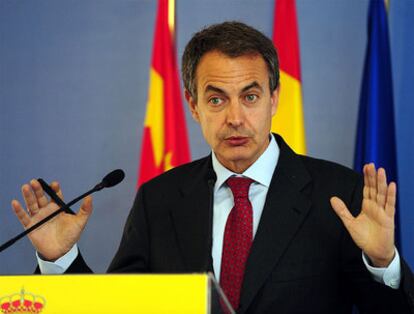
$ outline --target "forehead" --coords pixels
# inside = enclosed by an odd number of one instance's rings
[[[205,54],[201,59],[197,67],[196,72],[197,91],[202,92],[209,86],[214,86],[229,89],[237,89],[252,83],[253,82],[257,82],[264,89],[268,89],[269,79],[269,75],[266,63],[260,54],[243,55],[238,57],[230,57],[220,52],[214,51]]]

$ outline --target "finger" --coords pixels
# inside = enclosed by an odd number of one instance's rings
[[[363,198],[369,199],[369,184],[367,168],[368,165],[364,165],[363,169],[364,183],[363,194]]]
[[[355,219],[350,212],[345,204],[340,198],[336,197],[332,197],[330,200],[331,205],[334,210],[339,217],[340,218],[347,229],[350,230],[350,226],[353,222]]]
[[[25,229],[30,223],[30,218],[29,216],[18,201],[16,200],[12,200],[11,204],[14,211],[17,217]]]
[[[49,202],[49,201],[44,192],[43,189],[38,181],[34,179],[30,181],[30,185],[32,189],[37,200],[37,202],[39,209],[45,207]],[[33,212],[32,210],[32,214],[34,214],[38,211]]]
[[[60,185],[57,181],[53,181],[50,185],[51,187],[59,197],[63,202],[64,197],[63,196],[63,195]]]
[[[374,220],[378,220],[382,213],[383,216],[384,214],[384,212],[380,210],[378,210],[378,207],[376,201],[369,199],[365,199],[362,201],[361,212],[362,212],[368,217],[369,217]]]
[[[391,182],[388,187],[387,192],[387,197],[385,206],[385,210],[386,214],[390,217],[394,217],[395,213],[396,199],[397,188],[395,183],[393,182]]]
[[[376,176],[377,176],[375,167],[374,163],[370,163],[367,168],[368,179],[369,191],[369,198],[373,200],[376,200],[377,192],[377,180]]]
[[[37,200],[34,194],[30,185],[28,184],[26,184],[22,186],[22,194],[29,214],[32,215],[32,213],[34,213],[38,211],[38,205]]]
[[[387,182],[385,170],[383,168],[379,168],[378,170],[377,177],[377,205],[381,207],[382,210],[383,208],[384,210],[387,197]]]
[[[78,213],[75,215],[79,218],[80,222],[82,225],[83,226],[85,225],[92,212],[93,206],[92,200],[92,196],[88,196],[83,199],[83,200],[80,208]]]

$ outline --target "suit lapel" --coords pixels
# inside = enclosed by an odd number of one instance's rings
[[[187,272],[204,272],[211,270],[210,259],[211,251],[208,247],[210,242],[208,240],[211,235],[211,231],[209,231],[209,219],[211,219],[209,213],[209,192],[206,175],[211,167],[211,156],[205,158],[205,162],[188,174],[186,181],[179,183],[182,199],[170,210],[178,244],[184,263]]]
[[[259,290],[275,267],[304,221],[311,206],[311,202],[302,191],[304,187],[310,183],[310,177],[303,164],[297,156],[283,141],[279,136],[277,139],[280,149],[279,160],[268,192],[262,215],[247,264],[241,295],[241,304],[240,313],[244,312],[248,307]]]

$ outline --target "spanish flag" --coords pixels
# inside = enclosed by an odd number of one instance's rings
[[[302,105],[301,84],[299,43],[295,3],[295,0],[276,0],[274,17],[275,17],[273,32],[273,41],[278,51],[280,66],[280,78],[281,86],[279,102],[276,114],[272,120],[272,131],[280,134],[294,150],[297,154],[306,154],[306,148],[304,118]]]
[[[190,156],[186,125],[181,96],[174,41],[174,35],[175,5],[174,0],[158,0],[158,6],[156,19],[155,32],[149,82],[149,92],[146,115],[145,119],[138,179],[138,186],[165,171],[179,165],[190,161]]]

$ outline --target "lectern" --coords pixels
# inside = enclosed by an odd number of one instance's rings
[[[42,275],[20,276],[0,276],[0,313],[54,313],[58,314],[73,313],[157,313],[180,314],[189,313],[193,314],[202,313],[234,313],[212,274],[156,275],[104,274],[106,275]]]

